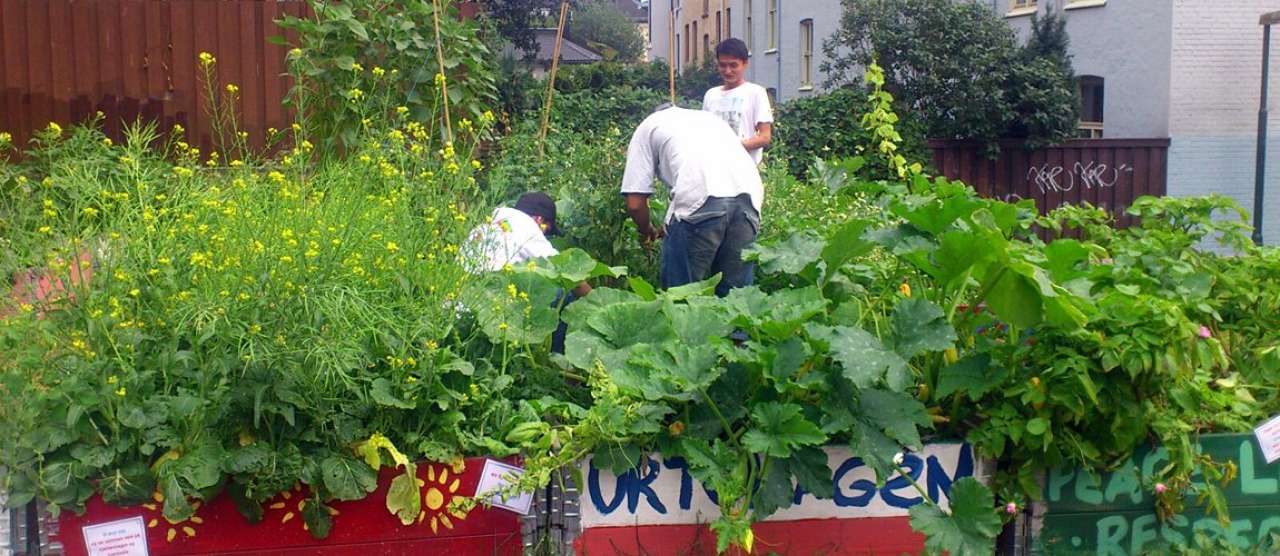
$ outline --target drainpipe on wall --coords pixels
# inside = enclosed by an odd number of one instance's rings
[[[1268,110],[1269,58],[1271,26],[1276,23],[1280,22],[1280,11],[1265,14],[1259,19],[1264,31],[1263,38],[1260,106],[1258,114],[1258,127],[1255,178],[1254,206],[1252,239],[1256,245],[1263,245],[1263,220],[1265,181]]]

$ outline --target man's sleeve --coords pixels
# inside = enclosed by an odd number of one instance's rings
[[[650,138],[652,131],[652,127],[643,122],[633,134],[628,148],[626,164],[620,192],[624,194],[631,193],[650,194],[654,192],[653,183],[655,172],[655,158],[652,150]]]
[[[529,258],[534,258],[549,257],[559,254],[558,250],[549,242],[543,234],[539,233],[529,240],[525,245],[523,249],[525,255]]]
[[[762,87],[758,87],[756,95],[755,108],[755,124],[766,123],[772,123],[774,120],[769,98],[767,91]]]
[[[706,111],[713,111],[711,107],[709,106],[710,100],[713,94],[714,88],[707,90],[703,97],[701,106],[701,110]]]

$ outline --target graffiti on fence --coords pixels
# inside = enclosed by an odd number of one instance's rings
[[[1027,180],[1035,184],[1038,188],[1041,194],[1073,191],[1078,184],[1086,189],[1111,188],[1126,174],[1134,171],[1133,167],[1125,163],[1112,166],[1092,161],[1087,163],[1077,162],[1068,167],[1048,163],[1038,166],[1032,166],[1027,173]]]

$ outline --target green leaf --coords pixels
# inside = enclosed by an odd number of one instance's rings
[[[715,347],[704,342],[699,344],[668,343],[657,345],[636,345],[627,363],[641,366],[648,370],[651,376],[671,383],[672,388],[662,389],[678,394],[678,399],[692,399],[693,395],[708,388],[723,372],[723,368],[717,365],[719,357]]]
[[[860,391],[858,403],[854,410],[855,425],[849,432],[851,450],[860,457],[876,472],[878,480],[882,481],[896,472],[891,458],[905,447],[914,450],[922,449],[918,428],[930,426],[931,420],[923,405],[916,399],[903,393],[874,389]]]
[[[706,343],[709,339],[726,337],[733,329],[726,314],[719,305],[693,305],[669,303],[664,308],[664,312],[669,319],[677,338],[686,343],[695,345]]]
[[[754,519],[762,520],[775,513],[778,509],[787,508],[792,505],[794,490],[791,473],[784,460],[770,460],[768,468],[755,493],[753,499]]]
[[[971,400],[977,400],[986,393],[1003,383],[1008,374],[1004,369],[992,367],[990,353],[983,352],[968,356],[945,368],[940,371],[936,393],[936,398],[940,399],[957,392],[966,393]]]
[[[1043,434],[1049,429],[1049,422],[1043,418],[1037,417],[1027,421],[1026,426],[1027,432],[1033,435],[1038,436]]]
[[[135,462],[109,471],[98,481],[98,487],[104,501],[110,504],[118,506],[129,506],[139,504],[148,500],[155,489],[155,479],[145,463],[139,462]]]
[[[333,455],[326,458],[321,462],[321,470],[324,486],[333,497],[340,500],[349,501],[362,499],[369,493],[374,491],[377,486],[377,476],[375,471],[363,462],[349,457]]]
[[[184,454],[177,460],[173,462],[171,469],[174,474],[184,480],[192,488],[196,490],[202,490],[216,485],[222,478],[221,466],[224,453],[221,447],[213,441],[209,441]]]
[[[416,475],[416,467],[413,463],[409,463],[402,474],[397,475],[391,482],[386,497],[386,508],[394,515],[398,517],[403,525],[411,525],[418,517],[421,507],[421,497]]]
[[[1033,326],[1041,320],[1042,308],[1040,292],[1028,279],[1007,267],[992,267],[983,286],[988,291],[985,300],[993,313],[1003,320],[1020,327]]]
[[[349,31],[362,41],[368,41],[369,37],[365,27],[360,22],[353,19],[347,19],[342,21]]]
[[[302,518],[313,538],[324,540],[328,536],[332,528],[332,517],[329,512],[329,508],[323,502],[319,496],[314,496],[307,500],[307,503],[302,510]]]
[[[827,453],[821,447],[806,447],[797,451],[794,456],[786,461],[788,467],[792,475],[796,477],[798,485],[807,492],[820,499],[829,499],[833,496],[834,488],[832,481],[832,472],[828,465]]]
[[[907,364],[899,355],[884,348],[883,344],[875,337],[861,328],[843,326],[829,327],[810,323],[807,327],[809,335],[813,338],[828,344],[831,355],[841,366],[843,374],[858,388],[869,388],[884,380],[892,389],[899,390],[906,387],[909,378]]]
[[[786,385],[812,354],[811,348],[801,337],[792,337],[772,348],[768,357],[771,361],[767,370],[767,375],[774,383],[776,389],[780,392],[786,391]]]
[[[704,280],[667,289],[664,293],[664,297],[669,300],[683,300],[695,297],[709,296],[714,294],[716,288],[721,280],[722,275],[718,273]]]
[[[228,486],[227,492],[236,507],[238,512],[251,524],[255,524],[261,521],[263,516],[264,511],[261,503],[252,499],[248,496],[246,485],[236,481],[232,481]]]
[[[1056,282],[1065,283],[1085,274],[1084,270],[1076,268],[1078,264],[1087,261],[1089,256],[1089,250],[1077,240],[1071,239],[1058,239],[1044,247],[1044,254],[1047,260],[1045,267]]]
[[[638,276],[628,276],[628,283],[632,291],[645,301],[653,301],[657,296],[655,288],[649,282]]]
[[[806,232],[795,232],[784,241],[775,245],[758,245],[751,249],[743,251],[744,259],[753,259],[757,261],[762,272],[769,274],[781,273],[795,275],[801,274],[808,266],[821,259],[824,246],[823,241]]]
[[[876,244],[862,237],[871,223],[865,220],[851,220],[842,226],[833,234],[829,237],[821,252],[821,258],[826,264],[826,275],[832,275],[847,263],[868,253]]]
[[[376,378],[372,384],[370,391],[370,397],[379,405],[404,409],[413,409],[417,405],[413,402],[402,399],[393,393],[390,381],[385,378]]]
[[[538,260],[534,269],[534,273],[557,282],[562,286],[571,286],[590,279],[605,276],[615,278],[626,274],[626,266],[611,267],[597,261],[580,248],[569,248],[553,256]]]
[[[180,484],[177,476],[170,473],[160,483],[160,491],[164,498],[162,513],[165,518],[175,523],[187,520],[194,514],[195,508],[188,500],[187,494]]]
[[[754,453],[783,458],[790,457],[794,449],[803,446],[820,444],[826,440],[826,436],[816,425],[804,418],[801,407],[794,404],[782,404],[775,402],[768,402],[757,405],[753,410],[751,416],[754,427],[743,435],[743,445]]]
[[[1001,528],[1001,521],[994,508],[994,497],[989,489],[970,476],[955,482],[949,494],[950,513],[943,511],[940,507],[928,504],[918,504],[909,510],[911,525],[916,531],[926,535],[926,550],[933,554],[949,553],[953,556],[990,556],[993,552],[995,539]]]
[[[921,297],[907,298],[896,305],[892,315],[892,322],[896,343],[896,352],[904,358],[908,359],[922,352],[931,351],[941,351],[951,347],[957,339],[954,329],[947,320],[943,310],[931,302]]]
[[[617,303],[604,307],[587,317],[585,324],[616,347],[623,347],[640,343],[662,343],[673,337],[675,333],[668,320],[662,314],[663,305],[661,301],[651,302],[629,302]]]
[[[641,461],[641,453],[639,448],[631,444],[620,445],[606,442],[597,447],[592,455],[591,464],[598,469],[606,469],[618,476],[638,467]]]

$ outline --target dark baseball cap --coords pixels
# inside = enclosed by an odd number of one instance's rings
[[[531,216],[538,216],[542,217],[547,226],[546,235],[556,235],[560,233],[556,223],[556,217],[557,213],[555,201],[549,196],[542,192],[533,191],[524,193],[517,201],[515,208]]]

